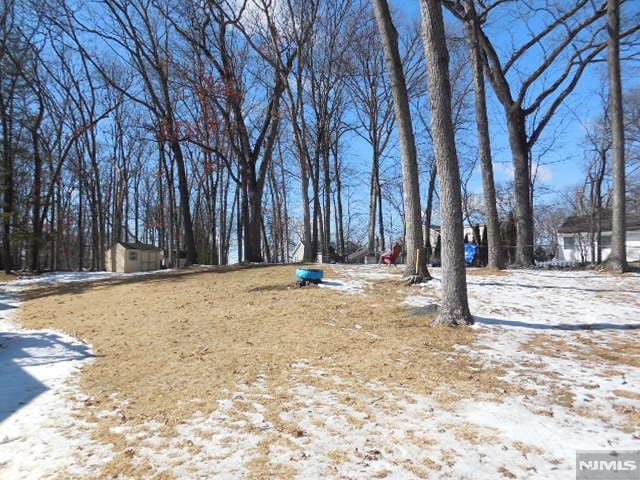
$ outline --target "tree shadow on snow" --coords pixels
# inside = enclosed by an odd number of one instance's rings
[[[334,280],[323,280],[321,283],[322,285],[327,286],[340,287],[344,287],[346,284],[342,282]]]
[[[11,309],[15,309],[16,307],[16,306],[9,303],[5,303],[4,301],[0,301],[0,311],[10,310]],[[0,298],[2,298],[1,296]]]
[[[634,323],[616,324],[603,322],[599,323],[571,324],[556,324],[534,323],[515,320],[500,319],[476,316],[474,316],[475,322],[482,325],[521,328],[537,330],[550,330],[573,331],[608,330],[640,330],[640,323]]]
[[[8,332],[0,331],[0,423],[29,403],[50,388],[27,371],[30,367],[52,366],[57,363],[84,359],[92,356],[88,346],[81,343],[69,341],[59,334],[52,332],[40,332],[26,331]]]

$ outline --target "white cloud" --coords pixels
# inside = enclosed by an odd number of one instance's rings
[[[494,173],[506,178],[510,180],[514,178],[514,171],[513,164],[509,162],[494,162]]]
[[[534,171],[535,177],[536,175],[536,180],[543,182],[548,182],[552,180],[554,175],[552,170],[548,166],[542,165],[538,165]]]

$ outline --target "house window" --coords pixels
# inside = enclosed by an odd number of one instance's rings
[[[611,235],[601,235],[601,248],[611,248]]]
[[[138,252],[136,251],[131,251],[128,253],[128,257],[130,261],[137,261],[138,259]]]
[[[571,237],[563,237],[563,248],[566,250],[573,250],[575,247],[575,240],[573,236],[569,236]]]

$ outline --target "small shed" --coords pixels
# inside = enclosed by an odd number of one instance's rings
[[[117,242],[105,251],[105,267],[107,271],[127,273],[134,272],[157,270],[161,268],[162,256],[162,249],[152,245],[138,242],[134,243]]]

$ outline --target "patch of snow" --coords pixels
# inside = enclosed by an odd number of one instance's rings
[[[48,285],[65,284],[96,281],[117,278],[127,278],[139,276],[151,275],[175,271],[175,269],[163,269],[150,271],[125,273],[117,272],[95,271],[55,272],[38,275],[28,276],[22,276],[15,280],[4,283],[0,283],[5,292],[18,292],[22,291],[26,288],[38,287]]]
[[[470,309],[475,316],[481,349],[458,348],[460,352],[475,357],[488,368],[497,365],[508,365],[505,380],[522,385],[535,393],[527,396],[505,397],[503,403],[470,401],[455,406],[454,421],[494,430],[502,442],[531,445],[532,450],[524,456],[512,447],[502,449],[461,443],[459,438],[439,438],[438,445],[446,441],[456,458],[452,470],[442,469],[439,474],[430,473],[430,478],[452,477],[495,478],[501,475],[495,470],[502,465],[519,477],[562,479],[572,476],[576,450],[613,449],[639,449],[639,437],[622,429],[626,420],[621,411],[637,408],[637,400],[615,394],[622,390],[639,395],[640,368],[631,365],[605,361],[597,357],[590,361],[579,355],[593,345],[615,353],[615,341],[640,342],[640,314],[638,308],[640,293],[640,274],[617,276],[585,271],[555,271],[531,269],[510,271],[505,275],[468,275],[467,280]],[[440,268],[429,269],[435,280],[410,289],[403,303],[411,307],[422,307],[437,303],[441,294]],[[555,397],[565,393],[572,398],[567,406]],[[542,345],[537,350],[523,347],[535,339]],[[407,424],[406,429],[421,431],[420,426]],[[357,273],[349,268],[348,275],[353,278]],[[545,352],[545,338],[551,344]]]
[[[359,280],[328,279],[323,279],[323,281],[318,284],[319,287],[331,289],[340,291],[347,294],[363,294],[366,287],[366,282]]]
[[[377,265],[360,265],[336,264],[331,268],[342,277],[338,278],[326,278],[318,285],[321,287],[337,290],[347,294],[363,294],[368,286],[373,282],[388,279],[398,279],[401,272],[394,267],[388,267]]]
[[[19,306],[17,299],[3,293],[0,297],[0,419],[0,478],[15,479],[39,479],[53,477],[64,470],[75,476],[86,476],[95,472],[96,466],[112,456],[110,447],[96,444],[91,441],[91,426],[74,417],[74,409],[82,407],[82,401],[69,399],[78,391],[78,370],[92,358],[90,347],[63,333],[53,330],[29,330],[20,328],[12,322],[13,313]]]

